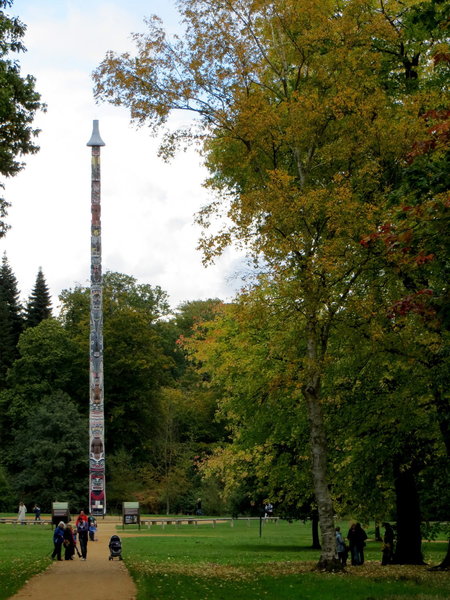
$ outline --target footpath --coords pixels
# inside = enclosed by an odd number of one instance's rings
[[[109,540],[112,535],[117,533],[116,529],[117,521],[113,522],[98,520],[97,541],[88,543],[87,560],[82,562],[75,553],[73,561],[54,561],[47,570],[29,580],[27,584],[9,600],[61,600],[111,600],[115,598],[119,600],[136,600],[136,587],[123,562],[116,558],[109,560]]]

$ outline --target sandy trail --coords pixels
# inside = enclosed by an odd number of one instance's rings
[[[75,554],[74,561],[54,561],[46,571],[34,577],[16,594],[9,600],[58,600],[62,597],[66,600],[111,600],[115,598],[122,600],[136,600],[136,588],[133,581],[123,563],[116,558],[110,561],[108,544],[111,536],[116,533],[121,536],[120,531],[116,532],[117,521],[113,523],[99,520],[97,533],[98,541],[88,543],[87,560],[82,562]]]

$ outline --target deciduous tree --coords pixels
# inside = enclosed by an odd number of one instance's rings
[[[424,98],[404,97],[401,102],[386,82],[399,65],[386,58],[405,19],[396,14],[394,27],[390,21],[392,11],[400,10],[400,2],[389,3],[389,15],[378,2],[312,2],[240,0],[185,0],[179,4],[185,27],[185,38],[168,41],[157,19],[148,21],[148,34],[135,35],[137,55],[109,53],[95,74],[97,98],[129,107],[132,119],[157,129],[174,109],[188,110],[199,115],[200,128],[193,132],[178,132],[167,137],[162,153],[169,156],[181,139],[201,139],[210,176],[209,185],[218,197],[202,210],[199,219],[206,232],[201,244],[206,261],[212,260],[231,242],[245,248],[260,265],[278,299],[279,319],[302,320],[305,328],[295,343],[302,357],[297,375],[309,421],[312,476],[322,531],[321,568],[339,568],[335,558],[334,514],[327,470],[327,444],[323,413],[322,382],[330,359],[329,338],[359,280],[363,280],[375,257],[370,248],[359,244],[364,235],[382,223],[399,165],[414,141],[424,136],[425,126],[415,117]],[[399,59],[408,79],[419,69],[426,71],[428,62],[418,65],[409,48]],[[220,232],[207,235],[214,216],[227,216]],[[412,56],[411,68],[404,62]]]
[[[0,114],[0,173],[5,177],[15,176],[25,165],[21,160],[24,155],[36,153],[39,149],[34,141],[40,130],[33,128],[32,124],[37,112],[45,109],[45,105],[41,103],[40,96],[35,90],[35,78],[30,75],[22,76],[20,70],[20,65],[16,56],[25,49],[22,39],[25,33],[26,27],[19,18],[8,15],[4,10],[11,8],[14,0],[0,0],[0,85],[1,91]],[[0,238],[5,234],[7,226],[3,220],[6,215],[8,204],[4,198],[0,198]],[[0,187],[4,189],[4,184],[0,182]]]
[[[148,456],[148,444],[156,432],[159,416],[158,389],[170,381],[172,362],[170,357],[165,354],[157,325],[158,321],[168,310],[167,294],[158,287],[137,283],[135,278],[123,274],[109,272],[104,275],[103,298],[104,323],[103,327],[105,383],[105,416],[107,435],[107,452],[113,454],[125,447],[134,458]],[[65,290],[61,296],[63,324],[86,357],[85,362],[86,373],[88,369],[89,315],[89,289],[79,287],[74,290]]]

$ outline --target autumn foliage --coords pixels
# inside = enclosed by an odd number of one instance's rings
[[[147,20],[148,32],[134,36],[137,55],[109,53],[94,74],[96,98],[128,107],[133,121],[157,129],[164,125],[173,111],[188,111],[197,117],[189,128],[167,132],[160,152],[167,158],[183,143],[199,143],[210,176],[206,183],[211,193],[211,202],[200,211],[197,219],[205,232],[199,244],[207,264],[233,243],[247,252],[257,269],[252,283],[238,300],[256,313],[261,305],[269,307],[269,339],[262,342],[277,350],[267,354],[267,369],[288,357],[290,379],[270,372],[266,393],[281,389],[288,399],[286,411],[304,408],[309,433],[308,448],[312,489],[320,520],[322,540],[321,569],[338,568],[335,558],[334,509],[329,461],[328,401],[334,362],[339,361],[338,338],[350,326],[364,338],[368,329],[378,329],[379,344],[389,337],[396,317],[419,316],[432,321],[439,311],[435,298],[444,299],[443,278],[442,245],[439,238],[447,189],[442,172],[448,152],[448,116],[443,85],[448,52],[443,26],[446,18],[442,2],[431,2],[427,9],[420,0],[326,2],[286,0],[185,0],[179,4],[184,26],[183,35],[169,39],[157,18]],[[215,364],[217,379],[224,377],[221,366],[231,365],[227,349],[217,364],[211,355],[214,339],[205,345],[205,362]],[[241,453],[240,442],[250,415],[241,401],[237,415],[243,416],[230,447]],[[399,495],[403,475],[402,452],[400,448],[393,464]],[[237,416],[226,398],[221,407],[232,421]],[[389,321],[372,323],[379,312]],[[246,447],[251,454],[259,447],[256,441]],[[286,335],[280,335],[276,323],[282,324]]]

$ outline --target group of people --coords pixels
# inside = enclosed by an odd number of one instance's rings
[[[353,523],[350,528],[347,534],[348,543],[348,547],[338,526],[335,530],[336,538],[336,552],[339,560],[343,566],[346,566],[348,555],[350,552],[351,560],[351,564],[354,566],[364,564],[364,548],[366,544],[367,535],[366,533],[359,523]]]
[[[19,504],[18,513],[17,519],[20,524],[26,524],[26,518],[27,508],[22,500]],[[33,512],[35,515],[35,521],[40,521],[41,509],[36,503],[33,508]]]
[[[71,524],[61,521],[55,529],[53,535],[54,549],[51,558],[61,561],[63,547],[64,549],[64,560],[73,560],[75,552],[81,560],[87,560],[87,548],[88,540],[92,541],[96,541],[95,536],[97,525],[94,517],[85,515],[83,509],[78,516],[74,528]],[[79,541],[80,550],[78,549],[77,540]]]
[[[336,552],[339,560],[343,566],[346,566],[349,553],[351,558],[351,563],[353,566],[364,565],[364,549],[366,545],[367,534],[359,523],[353,523],[347,533],[348,547],[341,532],[340,527],[336,527],[335,531],[336,537]],[[382,565],[392,564],[394,546],[394,528],[388,523],[382,523],[385,530],[383,545]]]

